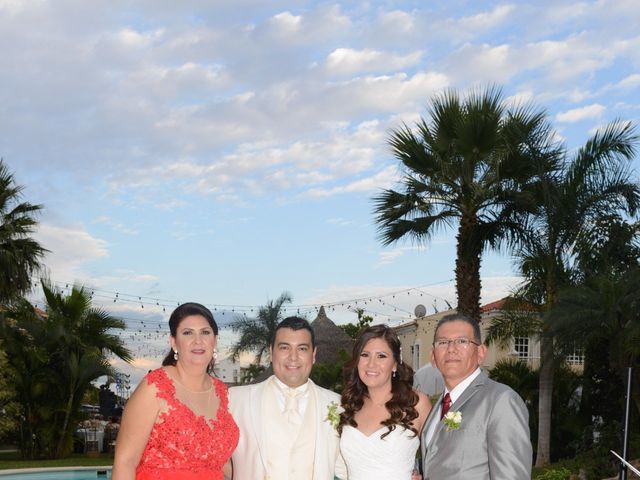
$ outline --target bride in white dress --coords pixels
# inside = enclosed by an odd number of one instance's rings
[[[362,333],[354,346],[352,358],[345,368],[345,385],[342,396],[342,412],[338,429],[341,435],[340,448],[347,467],[348,480],[408,480],[421,477],[413,476],[416,452],[420,444],[420,432],[431,408],[427,395],[412,389],[413,370],[402,362],[399,339],[393,331],[384,325],[376,325],[369,328]]]

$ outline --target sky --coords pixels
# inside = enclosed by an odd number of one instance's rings
[[[116,365],[136,379],[158,364],[158,356],[167,350],[167,318],[178,303],[195,300],[210,307],[222,327],[219,346],[222,354],[235,338],[228,326],[236,315],[252,316],[258,307],[288,291],[294,299],[285,313],[314,318],[320,304],[337,324],[356,320],[353,308],[363,308],[378,323],[408,321],[419,303],[430,313],[456,304],[452,279],[455,256],[455,231],[441,231],[425,245],[402,242],[386,247],[381,244],[374,222],[372,196],[396,185],[402,174],[386,143],[392,130],[427,115],[430,99],[449,88],[462,92],[495,83],[511,104],[530,102],[547,112],[560,137],[571,150],[581,145],[600,127],[615,119],[640,121],[640,9],[636,0],[490,2],[482,1],[206,1],[0,0],[0,155],[23,187],[23,200],[43,205],[35,238],[51,251],[44,260],[48,277],[63,290],[76,283],[92,291],[94,304],[126,320],[124,336],[137,358],[132,366]],[[482,260],[483,303],[503,298],[519,281],[507,252],[488,252]],[[43,297],[37,288],[33,293],[35,303]]]

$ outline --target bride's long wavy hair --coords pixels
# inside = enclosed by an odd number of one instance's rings
[[[380,437],[383,438],[395,429],[396,425],[400,425],[418,435],[417,430],[412,426],[412,422],[419,416],[415,407],[420,399],[413,389],[413,369],[404,363],[401,357],[401,344],[395,332],[385,325],[376,325],[368,328],[360,335],[354,346],[351,358],[344,368],[344,379],[345,385],[342,395],[342,406],[344,410],[341,414],[337,430],[340,435],[345,425],[356,427],[355,414],[363,408],[364,398],[368,396],[368,388],[361,380],[358,371],[358,365],[362,351],[368,342],[373,339],[383,338],[391,350],[396,364],[396,374],[392,376],[391,383],[392,398],[385,405],[390,417],[381,423],[389,429]]]

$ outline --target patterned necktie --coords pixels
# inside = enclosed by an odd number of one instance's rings
[[[451,398],[449,393],[446,393],[444,397],[442,402],[441,419],[444,417],[449,410],[452,402]]]
[[[296,425],[302,425],[302,417],[299,412],[298,405],[298,399],[303,393],[292,388],[286,388],[284,392],[285,394],[285,412],[287,417],[287,421],[291,424]]]

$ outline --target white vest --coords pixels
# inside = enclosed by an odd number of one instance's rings
[[[278,480],[313,480],[316,431],[316,411],[315,396],[310,393],[301,425],[290,425],[287,419],[286,413],[281,411],[276,395],[278,394],[275,382],[270,382],[265,390],[262,405],[261,419],[266,436],[269,440],[266,446],[266,459],[267,479]]]

